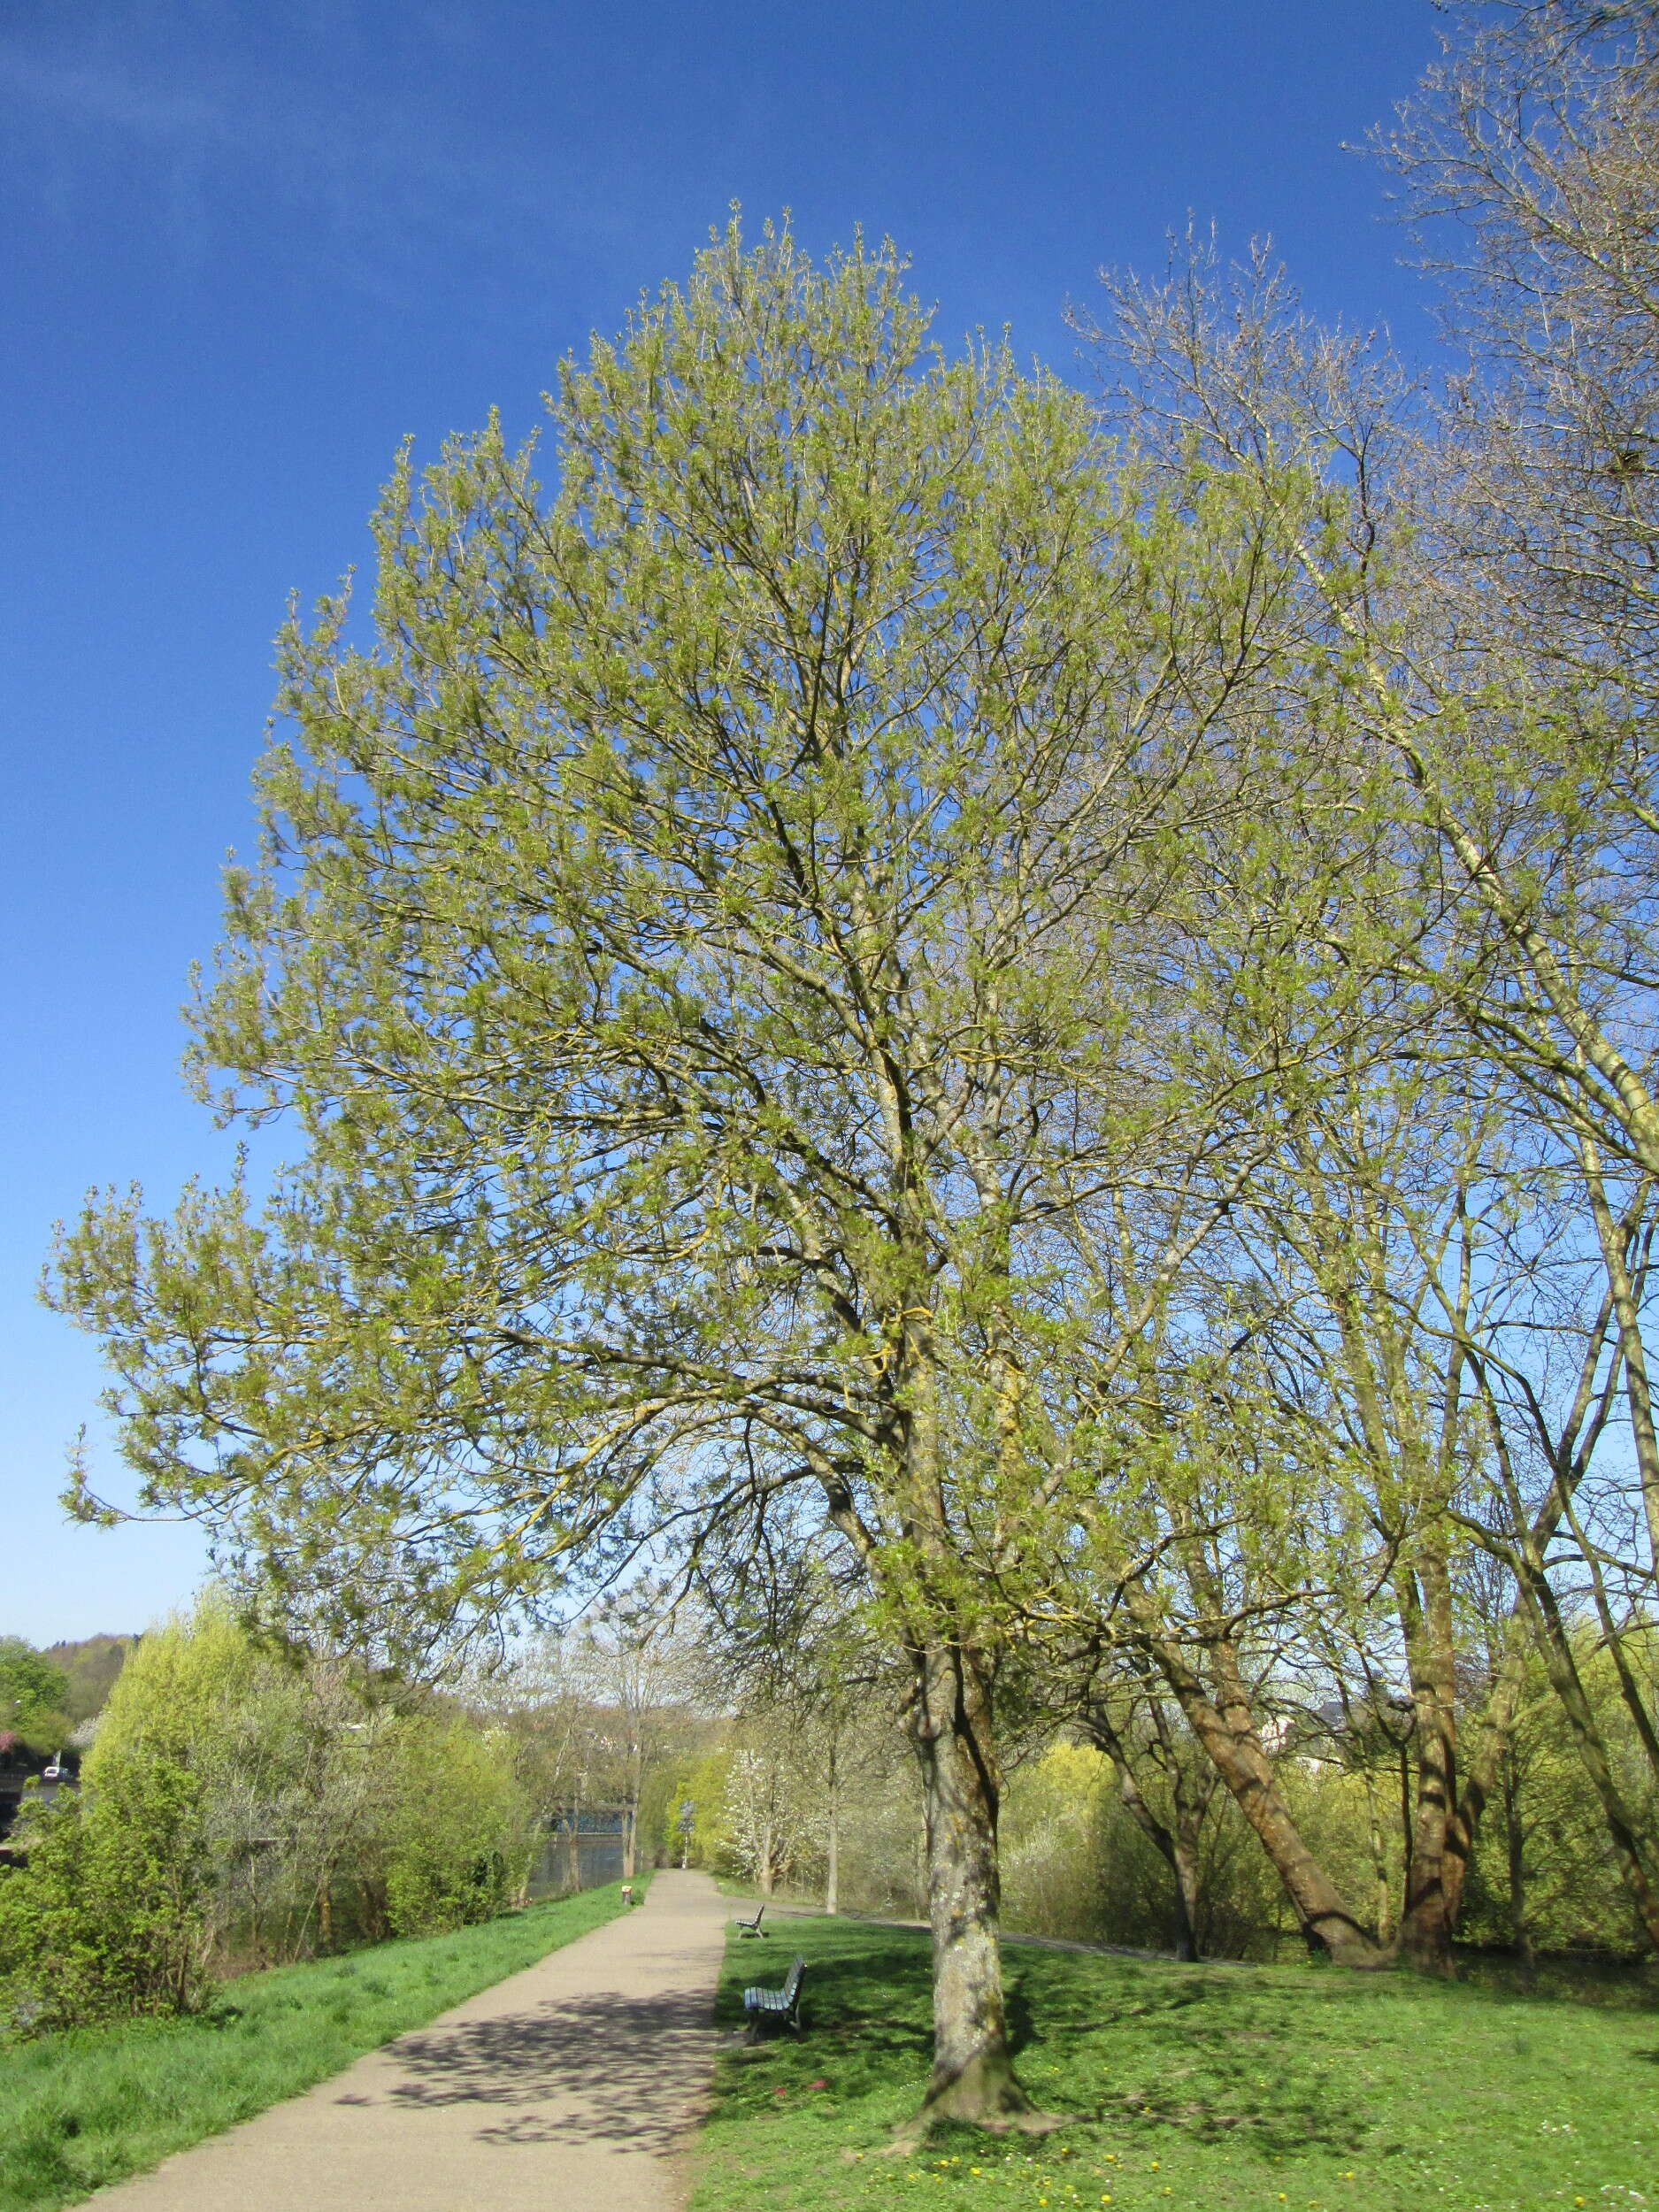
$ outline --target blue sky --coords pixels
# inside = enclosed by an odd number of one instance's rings
[[[251,838],[248,787],[272,692],[270,641],[290,590],[310,600],[365,553],[365,516],[404,434],[425,450],[499,403],[511,429],[527,428],[557,357],[687,263],[734,198],[753,224],[787,206],[813,250],[864,228],[900,241],[947,336],[1009,324],[1019,348],[1067,369],[1066,299],[1085,300],[1102,262],[1154,265],[1189,210],[1235,247],[1269,232],[1319,313],[1390,325],[1408,352],[1430,342],[1422,288],[1400,265],[1377,169],[1342,149],[1406,94],[1437,43],[1430,0],[956,0],[573,4],[571,0],[9,0],[0,13],[0,725],[7,802],[0,811],[0,1018],[10,1049],[0,1102],[0,1629],[39,1640],[141,1625],[190,1592],[204,1554],[188,1528],[72,1529],[56,1506],[67,1440],[85,1420],[111,1494],[123,1486],[96,1434],[97,1353],[34,1301],[50,1225],[95,1182],[141,1180],[156,1203],[227,1156],[176,1074],[188,964],[211,951],[223,856]]]

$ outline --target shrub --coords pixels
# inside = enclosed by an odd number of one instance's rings
[[[27,1858],[0,1878],[0,2008],[13,2032],[38,2032],[116,2017],[175,2013],[196,2008],[210,1986],[208,1928],[211,1886],[198,1779],[177,1763],[155,1759],[127,1765],[118,1787],[87,1797],[71,1793],[27,1807],[18,1830]]]

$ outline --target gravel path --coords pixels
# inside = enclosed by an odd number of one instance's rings
[[[679,2157],[708,2085],[718,2039],[711,2008],[729,1906],[705,1874],[664,1870],[655,1875],[646,1903],[359,2061],[336,2078],[89,2200],[93,2212],[674,2212],[684,2200]]]

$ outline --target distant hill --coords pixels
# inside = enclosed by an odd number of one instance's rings
[[[70,1719],[78,1724],[100,1713],[127,1655],[139,1640],[137,1635],[102,1634],[77,1640],[55,1643],[42,1655],[62,1671],[69,1683],[64,1707]]]

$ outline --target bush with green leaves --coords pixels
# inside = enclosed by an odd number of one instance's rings
[[[432,1934],[487,1919],[510,1904],[521,1885],[534,1839],[528,1811],[501,1743],[458,1719],[405,1733],[396,1747],[395,1793],[383,1838],[388,1918],[392,1933],[404,1937]]]
[[[506,1738],[407,1685],[394,1694],[337,1656],[285,1654],[260,1647],[221,1601],[210,1594],[192,1615],[146,1636],[119,1678],[76,1793],[28,1805],[20,1827],[23,1863],[0,1875],[0,2014],[27,2032],[108,2018],[193,2009],[220,1974],[240,1965],[272,1963],[391,1934],[431,1934],[489,1917],[518,1897],[532,1847],[532,1821]]]
[[[194,2009],[210,1988],[211,1872],[200,1778],[180,1761],[157,1756],[129,1760],[96,1791],[27,1803],[19,1826],[27,1860],[0,1878],[0,2016],[14,2028],[37,2032],[115,2017],[166,2014]]]

